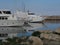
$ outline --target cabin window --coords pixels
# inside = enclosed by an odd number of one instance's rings
[[[0,36],[1,38],[1,33]]]
[[[4,17],[2,17],[2,20],[4,20]]]
[[[0,13],[1,14],[2,14],[1,10]]]
[[[0,18],[1,20],[1,16]]]
[[[11,12],[9,11],[3,11],[4,14],[11,14]]]
[[[5,19],[7,20],[9,18],[6,17]]]
[[[5,17],[0,17],[0,20],[7,20],[9,18]]]

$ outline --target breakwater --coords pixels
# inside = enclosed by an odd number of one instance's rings
[[[55,23],[60,23],[60,16],[44,16],[45,17],[47,18],[44,20],[43,19],[44,22]],[[42,16],[42,17],[43,17],[43,16]]]

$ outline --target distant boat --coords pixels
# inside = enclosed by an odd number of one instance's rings
[[[30,19],[32,20],[29,22],[33,22],[37,23],[41,22],[46,18],[41,17],[40,15],[36,15],[35,13],[28,13],[29,20]]]
[[[36,13],[24,12],[20,11],[20,13],[18,10],[17,14],[19,15],[17,15],[19,19],[23,19],[24,21],[31,22],[37,22],[35,23],[43,21],[45,18],[44,18],[39,15],[34,14]]]

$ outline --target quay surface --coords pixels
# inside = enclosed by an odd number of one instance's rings
[[[55,23],[60,23],[60,16],[45,16],[46,18],[46,19],[42,21],[46,22]]]

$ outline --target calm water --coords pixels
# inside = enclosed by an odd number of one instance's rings
[[[40,28],[40,27],[36,29],[41,30],[54,30],[60,27],[60,23],[46,23],[43,25],[44,26]]]
[[[44,23],[46,24],[42,24],[36,28],[32,28],[35,30],[57,30],[55,29],[60,28],[60,23]],[[25,33],[21,33],[17,35],[19,36],[23,36],[21,35],[26,36],[30,36],[31,35],[33,31],[29,31]]]

